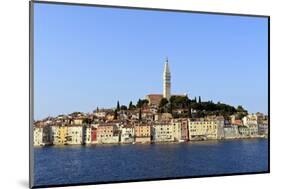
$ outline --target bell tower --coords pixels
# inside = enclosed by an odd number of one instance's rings
[[[166,58],[164,66],[163,79],[163,98],[167,98],[165,99],[169,100],[171,96],[171,76],[168,62],[168,58]]]

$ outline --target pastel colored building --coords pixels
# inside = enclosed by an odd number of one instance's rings
[[[223,116],[218,116],[214,118],[217,124],[217,139],[221,139],[225,138],[224,135],[224,131],[225,121]]]
[[[250,114],[242,118],[243,124],[243,125],[247,126],[252,125],[257,125],[258,123],[258,116],[254,114]]]
[[[233,139],[238,138],[240,137],[238,129],[238,126],[236,125],[228,125],[224,126],[224,138],[227,139]]]
[[[92,144],[96,144],[98,142],[97,139],[97,127],[93,126],[91,128],[91,142]]]
[[[244,126],[248,127],[249,131],[249,135],[252,137],[254,137],[258,136],[258,121],[259,115],[254,114],[250,114],[242,118],[243,124]]]
[[[66,143],[70,145],[79,144],[84,144],[84,127],[81,125],[70,125],[68,126],[67,127],[67,141]]]
[[[102,123],[104,124],[99,124],[97,130],[97,139],[98,143],[118,143],[119,141],[119,132],[115,123]]]
[[[189,133],[189,140],[202,140],[215,139],[219,139],[223,135],[219,132],[223,132],[223,127],[222,122],[221,120],[213,119],[200,118],[196,119],[192,118],[190,119],[188,119]]]
[[[150,143],[151,141],[151,126],[147,124],[137,124],[134,126],[135,134],[135,142],[138,143]]]
[[[250,124],[248,125],[249,131],[249,133],[251,137],[257,137],[258,135],[258,125],[256,124]]]
[[[55,125],[51,126],[52,139],[51,139],[53,144],[56,145],[65,145],[67,142],[67,127],[65,126],[64,126]]]
[[[153,142],[170,142],[174,141],[173,134],[172,135],[173,129],[173,128],[171,124],[167,122],[162,122],[160,123],[154,123],[152,129],[152,136]]]
[[[123,143],[133,143],[134,141],[134,127],[131,125],[126,125],[122,127],[121,130],[120,142]]]
[[[183,141],[188,141],[189,136],[188,131],[188,119],[180,119],[181,127],[181,135],[180,140]]]
[[[181,141],[181,135],[182,137],[181,132],[181,126],[182,126],[180,121],[172,120],[171,122],[173,130],[172,131],[173,137],[175,142],[176,141]]]
[[[49,126],[37,126],[33,127],[33,140],[34,138],[33,142],[34,146],[43,146],[51,144],[51,130]]]
[[[92,130],[91,126],[86,126],[85,129],[85,133],[84,137],[85,141],[84,140],[85,144],[91,144],[91,130]]]
[[[97,142],[97,126],[93,124],[94,125],[89,125],[85,127],[85,134],[84,136],[85,144],[97,144],[98,140]]]
[[[266,123],[262,123],[264,124],[259,124],[258,127],[258,134],[262,136],[268,136],[268,124]]]
[[[248,127],[246,126],[238,126],[238,128],[239,134],[241,138],[248,138],[250,136],[250,132]]]

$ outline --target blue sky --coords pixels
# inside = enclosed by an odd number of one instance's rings
[[[234,106],[242,105],[250,112],[262,112],[267,113],[268,105],[267,101],[268,97],[268,59],[267,18],[218,15],[140,10],[105,8],[48,4],[35,4],[34,41],[34,85],[35,119],[78,111],[89,112],[98,107],[115,107],[117,100],[126,105],[132,100],[134,103],[139,99],[150,93],[162,93],[162,75],[165,57],[168,55],[172,79],[172,93],[180,94],[187,93],[192,98],[200,95],[203,101],[208,100],[218,101],[230,104]]]

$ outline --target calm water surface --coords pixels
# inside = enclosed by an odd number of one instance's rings
[[[185,177],[205,175],[238,173],[257,172],[268,171],[268,141],[265,139],[250,139],[248,140],[210,141],[173,144],[147,144],[107,145],[85,146],[74,146],[52,147],[35,148],[34,152],[35,166],[35,186],[45,185],[68,184],[125,180],[146,179],[174,177]]]

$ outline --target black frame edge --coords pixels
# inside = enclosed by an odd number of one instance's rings
[[[42,4],[64,5],[81,6],[91,7],[110,8],[128,9],[139,10],[145,10],[173,12],[193,13],[202,14],[206,14],[232,16],[237,16],[256,17],[260,17],[264,18],[271,17],[268,15],[249,14],[239,13],[231,13],[221,12],[201,11],[184,10],[174,9],[157,8],[155,7],[151,8],[147,7],[136,7],[132,6],[116,5],[110,5],[98,4],[82,3],[66,2],[60,1],[62,2],[54,1],[36,0],[31,0],[35,3]]]

